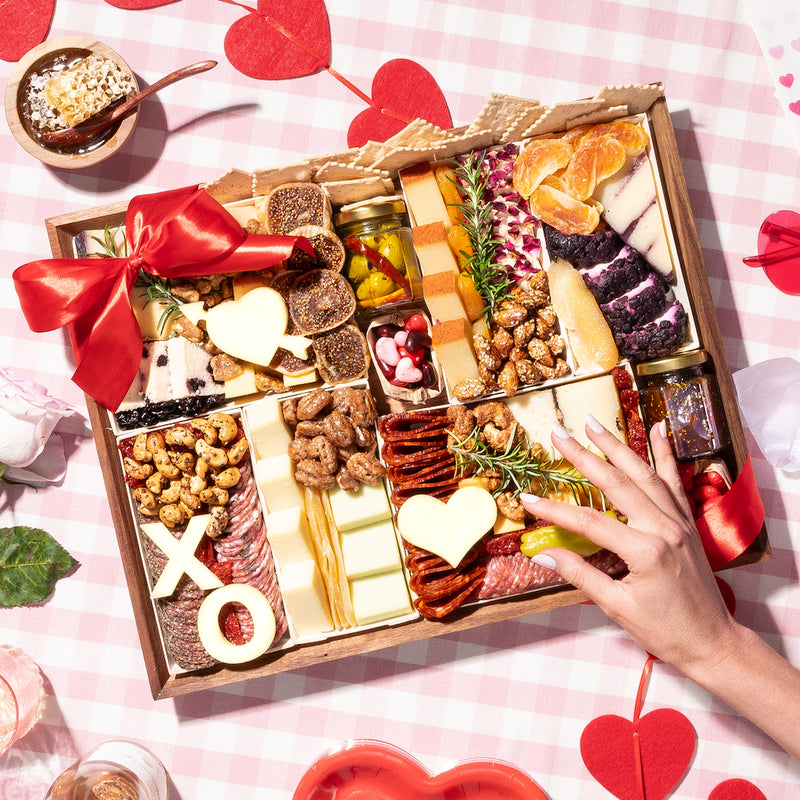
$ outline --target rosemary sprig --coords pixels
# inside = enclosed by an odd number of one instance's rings
[[[163,279],[140,268],[134,288],[144,289],[148,297],[145,306],[155,302],[163,305],[164,309],[158,320],[157,327],[158,333],[162,335],[168,323],[176,316],[181,314],[180,308],[182,301],[170,292],[170,283],[168,279]]]
[[[123,234],[122,241],[121,252],[118,250],[115,242],[116,236],[122,229],[122,224],[113,228],[106,223],[104,229],[102,238],[94,235],[90,237],[103,247],[103,252],[95,255],[101,258],[107,258],[126,257],[128,254],[127,239]]]
[[[595,503],[595,493],[599,493],[604,511],[606,507],[605,496],[571,464],[539,448],[534,449],[527,435],[517,438],[515,422],[505,452],[498,453],[480,438],[481,428],[477,426],[463,439],[448,431],[454,442],[447,447],[455,456],[456,477],[461,477],[474,471],[491,473],[499,476],[500,487],[494,492],[495,496],[510,489],[515,497],[521,492],[530,491],[533,483],[537,483],[542,496],[562,487],[569,491],[577,504],[587,499],[592,507]]]
[[[486,304],[485,313],[493,314],[495,308],[508,294],[514,283],[513,278],[503,269],[498,268],[494,261],[497,248],[501,243],[493,236],[492,209],[491,205],[485,201],[486,175],[484,168],[485,153],[472,152],[461,161],[454,161],[454,169],[465,200],[458,206],[464,217],[463,225],[468,235],[473,252],[467,255],[466,270],[471,274],[476,288]]]

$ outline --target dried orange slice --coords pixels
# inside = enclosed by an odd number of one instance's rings
[[[575,147],[579,144],[581,140],[593,127],[591,124],[581,124],[564,132],[558,137],[563,140],[567,141]]]
[[[569,162],[574,151],[572,145],[565,139],[549,138],[531,140],[521,151],[515,162],[513,173],[513,186],[523,197],[529,197],[536,189],[545,177],[565,167]]]
[[[624,146],[628,155],[634,156],[640,154],[648,145],[650,140],[646,131],[638,124],[616,120],[611,122],[594,125],[583,137],[582,142],[595,138],[605,136],[610,136]]]
[[[616,173],[626,163],[627,155],[625,147],[617,140],[608,136],[586,138],[577,148],[563,176],[565,191],[580,201],[590,197],[599,183]]]
[[[600,214],[595,205],[582,202],[552,186],[541,184],[530,199],[531,211],[544,222],[564,233],[573,234],[588,234],[594,231],[599,222]]]

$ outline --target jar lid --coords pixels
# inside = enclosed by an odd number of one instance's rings
[[[405,204],[402,200],[386,200],[379,202],[371,202],[351,207],[342,211],[334,216],[334,225],[337,226],[350,224],[374,219],[385,216],[400,215],[404,214],[406,209]]]
[[[641,363],[635,365],[635,371],[638,376],[646,376],[666,373],[680,370],[700,365],[706,363],[709,357],[706,351],[701,349]]]

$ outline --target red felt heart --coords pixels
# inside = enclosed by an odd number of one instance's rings
[[[517,768],[495,761],[478,761],[466,762],[433,777],[412,757],[400,749],[382,742],[362,741],[333,751],[321,757],[305,774],[294,792],[293,800],[331,800],[357,797],[372,800],[495,800],[547,800],[546,795],[527,775]]]
[[[0,59],[7,61],[17,61],[28,51],[44,41],[51,23],[55,0],[8,0],[0,3]]]
[[[381,66],[373,79],[371,99],[374,105],[357,115],[348,129],[348,147],[360,147],[369,140],[383,142],[401,130],[411,121],[421,118],[443,129],[452,128],[452,121],[446,100],[436,81],[428,71],[416,62],[406,59],[395,59]]]
[[[714,788],[709,796],[708,800],[767,800],[764,794],[752,783],[744,779],[731,779],[722,782]]]
[[[325,0],[294,0],[288,3],[277,0],[259,0],[257,10],[247,9],[249,13],[234,23],[225,35],[224,48],[229,61],[236,69],[249,77],[272,80],[287,79],[307,75],[329,66],[330,54],[330,30]]]
[[[132,10],[152,8],[154,7],[166,5],[177,1],[175,0],[106,0],[107,3],[119,8]]]
[[[587,768],[594,778],[619,800],[663,800],[678,783],[687,769],[695,750],[695,732],[692,725],[684,715],[673,709],[661,708],[640,717],[636,723],[615,715],[605,715],[592,720],[583,731],[580,744],[581,754]],[[638,740],[641,765],[641,776],[639,770],[636,746]],[[645,794],[641,789],[640,779],[643,783]]]

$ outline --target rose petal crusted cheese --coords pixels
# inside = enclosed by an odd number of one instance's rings
[[[113,60],[97,54],[91,54],[66,70],[54,74],[43,87],[43,95],[48,104],[58,111],[62,119],[72,128],[103,110],[113,102],[127,95],[132,90],[131,76],[118,66]]]

